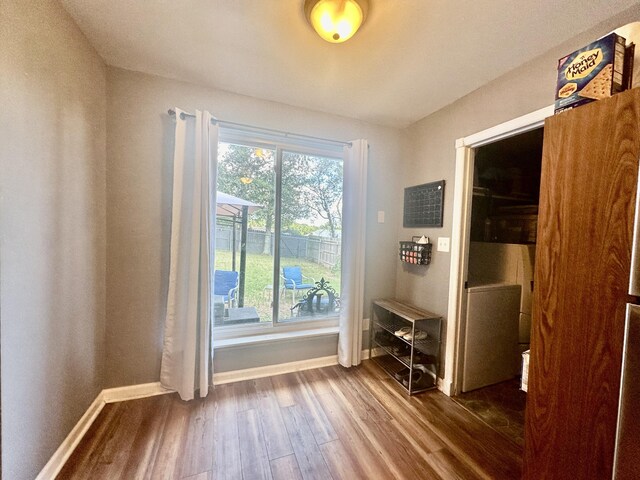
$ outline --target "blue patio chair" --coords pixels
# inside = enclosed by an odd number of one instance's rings
[[[291,290],[292,294],[292,303],[295,304],[296,291],[312,288],[315,286],[315,280],[311,277],[304,276],[301,271],[301,266],[290,266],[288,267],[283,267],[283,273],[281,276],[283,280],[283,289]],[[310,279],[311,283],[308,283]]]
[[[229,309],[235,305],[239,282],[239,275],[237,271],[215,270],[214,275],[214,295],[220,298],[220,296]]]

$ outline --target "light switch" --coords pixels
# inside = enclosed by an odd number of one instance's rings
[[[437,251],[442,252],[449,252],[450,250],[450,241],[449,237],[438,237]]]
[[[385,221],[385,212],[383,211],[378,211],[377,214],[377,219],[378,223],[384,223]]]

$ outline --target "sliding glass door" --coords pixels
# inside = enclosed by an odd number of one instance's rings
[[[277,325],[283,323],[306,322],[338,317],[340,303],[343,159],[335,153],[328,155],[317,149],[293,148],[278,143],[240,138],[219,143],[216,223],[214,301],[216,327]]]
[[[280,246],[279,254],[281,279],[281,293],[278,320],[284,321],[325,318],[335,316],[339,306],[341,270],[342,194],[343,184],[343,159],[288,151],[283,151],[282,156],[282,178]],[[307,295],[312,288],[311,296]]]
[[[274,268],[273,243],[275,220],[275,150],[247,145],[219,142],[216,222],[214,300],[216,326],[242,325],[273,321],[270,297],[273,291],[272,274]]]

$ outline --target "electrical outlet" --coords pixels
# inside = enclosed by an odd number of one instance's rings
[[[450,250],[450,246],[449,241],[450,241],[449,237],[438,237],[437,251],[442,252],[449,252]]]
[[[378,223],[384,223],[385,221],[385,212],[383,211],[378,211],[377,214],[377,219]]]

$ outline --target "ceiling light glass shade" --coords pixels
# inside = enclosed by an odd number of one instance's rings
[[[340,43],[345,41],[352,37],[360,27],[366,16],[368,4],[366,0],[305,0],[305,12],[310,23],[317,33],[325,40],[332,43]]]

